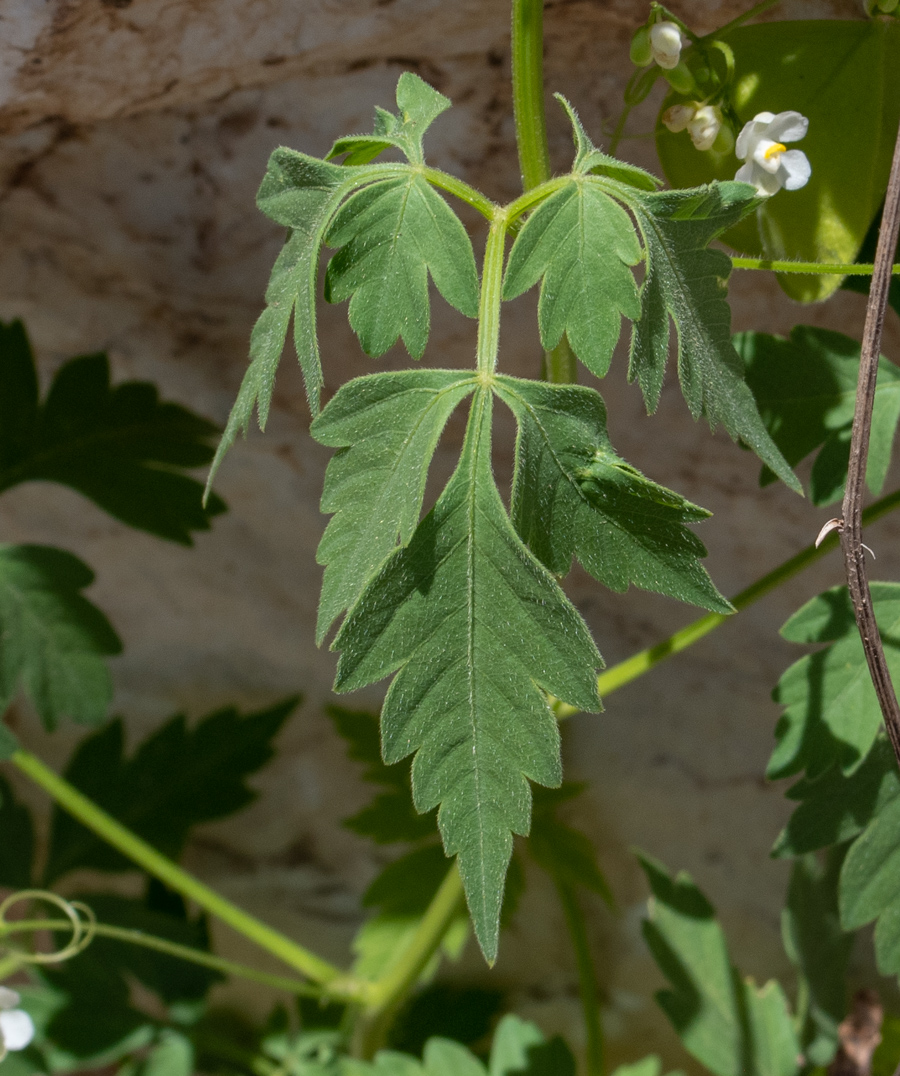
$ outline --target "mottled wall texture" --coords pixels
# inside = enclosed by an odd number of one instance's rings
[[[322,154],[336,135],[367,129],[374,104],[391,105],[397,75],[413,69],[455,101],[429,135],[430,159],[501,200],[515,196],[519,182],[510,114],[508,0],[0,0],[0,317],[26,319],[45,379],[72,354],[108,349],[116,378],[152,379],[166,395],[224,423],[246,366],[247,340],[283,233],[254,208],[254,195],[271,149],[282,144]],[[65,489],[36,485],[17,488],[1,500],[2,540],[57,543],[71,549],[98,570],[91,596],[110,616],[127,647],[113,662],[117,710],[137,739],[179,708],[196,717],[222,703],[261,704],[300,690],[305,701],[280,737],[280,756],[258,777],[259,801],[235,820],[206,828],[190,847],[189,865],[235,900],[339,960],[360,917],[359,894],[389,853],[362,843],[337,824],[368,795],[322,711],[330,696],[335,657],[313,644],[320,574],[313,555],[324,524],[317,505],[328,452],[308,437],[309,417],[296,364],[288,357],[279,378],[268,432],[237,444],[221,469],[218,487],[231,509],[189,550],[133,533]],[[686,1061],[651,999],[660,979],[639,938],[644,885],[630,852],[634,845],[693,873],[721,910],[739,964],[758,977],[786,972],[777,919],[787,874],[767,853],[788,811],[781,792],[761,779],[777,715],[769,691],[793,655],[775,629],[801,601],[840,579],[836,554],[669,664],[610,698],[606,714],[571,719],[563,737],[568,776],[592,783],[574,818],[596,838],[621,914],[592,907],[591,933],[606,996],[612,1061],[658,1049],[672,1066]],[[781,487],[758,488],[758,464],[724,437],[692,422],[675,383],[667,384],[657,416],[646,418],[637,388],[626,384],[621,349],[603,389],[616,449],[645,472],[715,512],[702,529],[711,573],[725,594],[734,593],[816,536],[824,515]],[[628,38],[648,12],[643,0],[547,0],[546,87],[570,97],[599,142],[616,117],[628,76]],[[535,879],[491,977],[522,1012],[580,1042],[576,979],[559,912],[541,879]],[[642,594],[611,595],[576,571],[567,584],[610,663],[662,638],[695,615],[672,601]],[[863,300],[846,292],[826,307],[801,309],[763,275],[745,273],[732,279],[735,327],[787,331],[797,320],[859,332]],[[346,379],[371,370],[338,308],[323,308],[320,323],[328,394]],[[502,325],[501,365],[528,376],[540,368],[533,297],[511,304]],[[436,301],[427,364],[467,365],[474,357],[474,326]],[[76,732],[45,736],[23,706],[11,718],[24,742],[58,765],[76,740]],[[860,17],[861,0],[784,0],[774,18]],[[747,5],[737,0],[671,0],[700,31],[719,25]],[[900,520],[887,520],[872,535],[880,578],[898,577]],[[637,112],[622,153],[653,170],[652,111]],[[564,168],[572,148],[562,114],[549,103],[554,164]],[[445,975],[459,982],[485,981],[488,973],[473,947]],[[462,432],[454,423],[439,451],[436,470],[447,475]],[[271,1001],[235,984],[222,994],[259,1012]],[[242,940],[217,929],[222,951],[251,959]],[[380,366],[403,366],[408,358],[395,348]],[[509,471],[509,439],[498,452],[497,469]],[[349,703],[376,706],[379,694],[370,690]],[[886,350],[900,356],[896,330]]]

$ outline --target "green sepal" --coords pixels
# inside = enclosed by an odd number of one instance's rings
[[[219,431],[216,425],[176,404],[160,400],[155,386],[145,382],[128,382],[111,387],[108,357],[104,353],[77,357],[64,364],[55,375],[45,400],[41,404],[33,355],[22,322],[15,321],[6,326],[0,321],[0,484],[0,492],[27,481],[57,482],[72,488],[127,525],[185,545],[192,545],[191,531],[209,529],[211,517],[226,510],[224,502],[214,494],[202,505],[202,484],[182,471],[207,464],[214,454],[210,441]]]
[[[0,677],[0,713],[6,709],[21,687],[48,730],[53,730],[64,716],[82,724],[97,724],[105,718],[112,696],[112,684],[105,657],[121,652],[121,642],[104,614],[80,593],[94,581],[94,573],[74,555],[52,547],[25,545],[0,545]]]
[[[397,115],[376,107],[373,134],[347,136],[337,140],[327,155],[326,160],[345,155],[344,165],[365,165],[391,146],[401,150],[412,164],[424,164],[423,137],[426,130],[437,117],[451,107],[452,102],[411,72],[404,72],[399,78],[396,91]]]
[[[751,979],[742,979],[730,960],[725,937],[711,904],[684,871],[672,878],[659,863],[643,855],[639,857],[652,891],[643,935],[658,965],[673,986],[657,993],[657,999],[688,1051],[717,1076],[794,1076],[798,1071],[799,1044],[784,992],[774,979],[758,989]]]
[[[775,729],[776,745],[766,770],[768,778],[789,776],[804,770],[810,779],[826,772],[836,762],[845,773],[852,773],[869,754],[882,724],[881,712],[871,680],[846,587],[835,587],[809,601],[785,623],[780,633],[789,641],[804,643],[832,643],[829,647],[800,659],[783,674],[774,692],[774,699],[786,707]],[[900,583],[871,583],[873,608],[885,646],[886,660],[894,678],[900,675]]]
[[[528,832],[531,799],[528,780],[551,786],[560,784],[559,733],[544,691],[590,712],[600,708],[595,675],[602,661],[583,621],[546,569],[526,550],[512,527],[494,483],[490,462],[491,391],[483,387],[475,393],[460,463],[434,507],[417,528],[409,544],[391,555],[348,614],[332,648],[341,651],[335,688],[350,691],[396,673],[382,710],[383,758],[389,764],[417,751],[412,770],[414,802],[421,812],[440,804],[438,822],[448,856],[456,853],[479,943],[489,962],[496,956],[504,877],[512,849],[512,834]]]
[[[496,379],[495,391],[515,413],[518,431],[511,514],[519,535],[550,571],[560,576],[569,572],[574,554],[589,573],[612,590],[622,592],[632,584],[719,612],[730,613],[733,608],[715,587],[700,561],[707,549],[685,525],[706,519],[710,513],[651,481],[617,455],[608,439],[604,401],[593,389],[520,380],[501,376]]]
[[[401,174],[378,179],[350,196],[337,212],[324,238],[327,246],[340,248],[328,264],[325,280],[325,299],[333,304],[350,298],[349,319],[364,351],[372,357],[379,357],[400,338],[415,359],[423,356],[430,330],[429,273],[446,301],[469,318],[478,316],[478,277],[471,242],[464,227],[442,196],[415,169]]]
[[[591,173],[608,177],[642,190],[654,191],[662,185],[661,181],[650,173],[634,165],[611,156],[598,149],[589,138],[574,108],[562,94],[555,93],[554,96],[566,113],[572,126],[576,152],[576,157],[572,167],[572,173],[584,175]]]
[[[631,267],[641,261],[642,253],[631,219],[600,181],[586,175],[573,178],[536,207],[517,236],[507,262],[503,287],[503,299],[514,299],[541,280],[538,314],[542,346],[551,351],[566,334],[576,356],[598,377],[605,376],[620,332],[622,315],[636,321],[642,311]]]
[[[748,332],[735,335],[734,344],[745,365],[746,377],[765,424],[774,441],[792,467],[818,448],[810,479],[810,498],[815,505],[825,505],[841,499],[845,486],[860,357],[860,344],[844,334],[810,326],[795,326],[788,339],[763,333]],[[883,357],[879,361],[866,479],[872,494],[880,495],[889,469],[893,442],[900,413],[900,369]],[[759,480],[762,486],[775,480],[774,474],[764,466]]]
[[[627,197],[642,236],[647,258],[647,272],[641,288],[642,313],[633,330],[628,380],[639,380],[649,412],[656,410],[669,351],[670,319],[675,323],[678,352],[678,372],[683,394],[694,419],[704,414],[712,427],[721,422],[731,436],[746,443],[790,488],[802,493],[801,486],[763,424],[751,392],[744,379],[743,365],[733,345],[730,330],[731,312],[726,299],[726,285],[732,261],[721,251],[708,249],[709,243],[755,207],[759,200],[754,188],[742,183],[724,182],[697,189],[646,193],[633,191]]]
[[[476,379],[459,371],[416,369],[358,378],[342,386],[311,426],[311,433],[320,443],[340,449],[327,466],[321,504],[322,512],[334,514],[319,545],[316,560],[325,567],[317,624],[317,642],[321,642],[336,618],[353,604],[375,571],[398,544],[407,545],[418,523],[429,465],[449,415],[476,386]]]

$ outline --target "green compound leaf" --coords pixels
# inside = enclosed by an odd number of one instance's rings
[[[21,687],[49,731],[55,728],[63,716],[84,724],[97,724],[105,718],[112,696],[112,684],[104,657],[121,652],[121,643],[104,614],[79,593],[95,580],[92,571],[72,554],[51,547],[0,545],[0,713],[7,708]]]
[[[717,1076],[794,1076],[798,1071],[799,1044],[787,1002],[779,984],[772,980],[760,989],[750,979],[744,981],[731,963],[724,935],[711,905],[684,871],[672,879],[661,865],[641,855],[640,860],[653,892],[648,904],[648,918],[644,923],[644,937],[655,959],[673,987],[657,993],[657,1001],[674,1026],[686,1049]]]
[[[412,770],[415,806],[422,812],[441,804],[438,821],[448,855],[459,854],[460,869],[479,942],[489,961],[496,956],[503,882],[512,849],[512,834],[528,832],[531,799],[528,779],[547,786],[560,783],[559,734],[543,691],[590,712],[600,709],[595,673],[602,662],[584,623],[547,570],[525,549],[510,523],[493,480],[490,458],[491,392],[479,388],[473,402],[460,463],[434,508],[420,523],[410,543],[389,558],[350,611],[333,645],[341,653],[335,690],[350,691],[396,673],[382,710],[383,756],[389,764],[417,751]]]
[[[383,560],[399,543],[407,545],[419,520],[428,469],[438,441],[449,416],[463,398],[475,389],[475,379],[455,371],[422,369],[357,378],[343,386],[313,423],[310,432],[320,443],[341,449],[327,467],[321,505],[323,513],[334,513],[318,548],[317,561],[326,566],[318,615],[317,640],[320,644],[335,619],[352,605]]]
[[[255,407],[261,430],[266,428],[275,379],[292,315],[294,319],[294,342],[312,414],[318,413],[323,380],[316,331],[316,285],[319,255],[327,225],[345,194],[360,182],[359,170],[346,170],[284,147],[273,151],[256,200],[261,211],[290,230],[286,243],[274,264],[266,294],[266,308],[259,317],[251,334],[250,361],[210,469],[207,490],[222,460],[239,432],[247,433]]]
[[[178,714],[144,742],[130,759],[124,755],[124,729],[119,719],[80,743],[64,774],[75,787],[127,827],[170,858],[179,858],[191,826],[225,816],[251,803],[256,795],[244,782],[273,756],[272,740],[299,700],[292,698],[262,712],[242,716],[234,707],[216,711],[188,729],[184,716]],[[122,871],[134,868],[130,861],[61,809],[54,809],[44,884],[49,884],[75,868],[89,868],[105,871]]]
[[[709,513],[643,476],[615,453],[607,436],[605,407],[599,394],[588,388],[546,384],[498,376],[495,390],[513,411],[519,424],[511,516],[520,535],[535,555],[556,575],[567,574],[574,554],[589,573],[614,591],[625,591],[630,583],[720,612],[733,610],[715,587],[699,560],[707,554],[703,544],[684,526],[707,518]]]
[[[342,824],[352,831],[379,843],[414,842],[436,837],[435,819],[426,814],[419,814],[413,807],[409,765],[397,764],[388,767],[382,760],[379,727],[377,715],[362,711],[352,711],[336,706],[328,706],[326,711],[332,719],[338,732],[348,744],[348,757],[365,765],[364,776],[366,780],[383,788],[371,803],[351,817],[344,819]]]
[[[708,243],[752,210],[758,201],[755,190],[744,183],[726,182],[699,189],[651,193],[632,191],[627,202],[634,212],[646,249],[647,271],[641,288],[642,314],[633,331],[629,372],[629,380],[638,379],[650,412],[658,405],[669,348],[671,318],[675,325],[678,349],[678,371],[683,394],[694,419],[705,414],[712,427],[720,421],[732,437],[744,441],[789,487],[801,493],[801,486],[764,426],[752,394],[745,381],[743,367],[731,341],[730,317],[725,285],[731,270],[731,260],[720,251],[708,249]]]
[[[45,401],[41,405],[33,356],[21,321],[0,327],[0,492],[27,481],[51,481],[71,487],[126,524],[176,542],[191,546],[191,531],[209,529],[211,517],[226,510],[224,502],[213,493],[204,509],[201,484],[181,470],[206,465],[214,453],[209,440],[220,431],[214,424],[173,403],[161,402],[153,384],[132,381],[111,388],[109,364],[105,353],[73,358],[57,372]]]
[[[833,588],[808,602],[786,622],[780,633],[790,641],[806,643],[831,642],[831,647],[800,659],[785,672],[772,696],[786,708],[776,727],[776,745],[766,771],[770,778],[789,776],[805,769],[810,780],[824,773],[836,762],[845,773],[852,773],[870,752],[883,721],[845,587]],[[900,674],[900,584],[871,583],[872,604],[885,648],[886,660],[894,678]]]
[[[556,346],[565,332],[577,357],[598,377],[605,376],[619,335],[622,315],[636,321],[642,311],[631,267],[641,261],[641,248],[628,214],[606,191],[601,180],[586,176],[575,176],[561,188],[537,206],[518,234],[509,257],[503,285],[503,299],[513,299],[541,280],[538,314],[542,346],[549,351]]]
[[[842,498],[845,483],[860,356],[860,343],[840,333],[808,326],[795,326],[788,339],[763,333],[748,332],[735,335],[734,344],[745,365],[746,377],[768,431],[791,467],[818,449],[811,475],[810,496],[815,505],[829,504]],[[879,363],[866,481],[873,494],[880,495],[889,468],[893,443],[900,412],[900,369],[883,357]],[[759,481],[764,485],[776,479],[770,470],[764,467]]]
[[[900,24],[895,20],[845,21],[804,19],[739,27],[724,36],[736,59],[733,103],[742,124],[761,112],[798,111],[809,119],[809,134],[795,146],[807,155],[813,171],[809,183],[799,191],[781,191],[763,203],[756,215],[722,237],[735,249],[745,254],[767,258],[851,264],[884,197],[900,112]],[[660,123],[656,134],[661,165],[673,187],[692,186],[715,179],[732,179],[740,163],[732,153],[697,152],[686,133],[671,134]],[[825,299],[840,285],[841,277],[781,274],[778,281],[791,297],[807,302]],[[676,99],[663,101],[663,110]]]
[[[611,909],[615,909],[615,902],[608,883],[599,866],[595,846],[584,833],[566,824],[558,815],[558,808],[580,794],[586,786],[572,783],[565,783],[558,789],[534,788],[534,806],[531,828],[528,839],[528,850],[534,861],[558,883],[575,887],[582,887],[599,895]]]
[[[415,850],[388,865],[372,882],[363,896],[363,907],[379,909],[362,927],[352,942],[356,958],[353,974],[372,980],[383,978],[403,955],[431,902],[452,866],[438,842]],[[441,949],[423,970],[420,980],[428,980],[433,976],[443,954],[453,959],[459,956],[469,936],[468,918],[464,912],[457,916],[442,940]],[[429,820],[433,833],[433,819]]]
[[[881,807],[849,849],[841,871],[839,887],[840,916],[844,929],[853,930],[877,918],[874,937],[878,968],[884,974],[900,975],[900,798],[894,797]]]
[[[396,96],[398,114],[394,115],[381,108],[376,108],[373,134],[348,136],[338,139],[325,159],[346,155],[344,165],[364,165],[391,146],[400,149],[413,164],[424,164],[423,139],[425,131],[438,116],[451,107],[451,101],[412,72],[404,72],[398,81]]]
[[[478,278],[471,242],[459,218],[420,173],[410,169],[403,174],[378,180],[347,198],[332,222],[324,239],[328,246],[341,248],[328,265],[325,282],[325,299],[336,304],[350,297],[349,320],[365,353],[379,357],[401,337],[411,356],[421,358],[427,344],[430,322],[428,283],[429,272],[445,300],[469,318],[478,315]]]
[[[900,794],[900,778],[891,746],[880,734],[872,749],[859,767],[848,776],[835,766],[814,779],[802,778],[787,793],[788,798],[800,802],[772,849],[773,857],[794,857],[849,840],[862,831],[871,819]]]
[[[838,1043],[838,1026],[847,1014],[847,974],[853,937],[842,929],[839,918],[837,888],[844,853],[842,849],[833,849],[824,864],[814,855],[806,855],[795,862],[788,891],[787,905],[782,913],[782,933],[785,950],[798,972],[801,994],[806,1000],[800,1029],[801,1047],[807,1061],[816,1066],[827,1066],[833,1059]]]

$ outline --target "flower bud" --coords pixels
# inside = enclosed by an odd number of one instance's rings
[[[693,119],[699,107],[699,102],[674,104],[664,111],[661,116],[661,121],[668,130],[674,133],[678,133],[686,129]]]
[[[642,67],[648,66],[653,61],[653,55],[650,37],[650,29],[646,26],[641,26],[632,38],[630,49],[630,59],[635,66]]]
[[[666,70],[671,70],[679,63],[682,46],[682,41],[680,31],[677,25],[670,21],[662,21],[654,24],[649,30],[649,34],[652,58],[660,67]]]
[[[709,105],[704,105],[697,109],[693,117],[686,126],[692,142],[696,149],[703,151],[711,149],[718,135],[722,125],[721,114],[717,108]]]

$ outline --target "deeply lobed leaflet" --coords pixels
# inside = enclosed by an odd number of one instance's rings
[[[333,515],[318,551],[325,573],[317,633],[320,642],[338,618],[345,617],[332,645],[341,653],[335,690],[348,691],[393,675],[381,719],[382,751],[388,763],[413,754],[413,799],[421,812],[439,805],[438,822],[447,855],[457,854],[475,930],[488,961],[496,957],[503,884],[515,833],[529,832],[532,781],[552,787],[561,781],[558,734],[548,695],[590,712],[601,709],[595,678],[602,661],[584,622],[558,585],[575,555],[591,575],[618,592],[633,584],[723,613],[731,609],[700,564],[706,549],[687,527],[709,513],[644,477],[616,454],[607,437],[604,401],[593,388],[524,381],[496,374],[499,305],[540,282],[539,324],[543,345],[550,349],[566,335],[579,359],[598,377],[606,373],[624,316],[633,322],[629,377],[639,380],[649,411],[658,401],[674,321],[679,379],[689,408],[752,447],[767,467],[799,492],[799,484],[762,422],[730,338],[730,313],[723,293],[731,262],[707,244],[757,206],[755,189],[733,181],[685,191],[660,192],[652,175],[598,151],[565,100],[577,147],[573,168],[501,210],[465,184],[425,165],[422,135],[451,102],[411,73],[397,83],[397,115],[378,109],[373,134],[340,138],[324,161],[285,148],[274,151],[257,198],[261,210],[291,231],[272,273],[266,307],[253,332],[250,363],[212,469],[256,410],[264,429],[277,366],[291,320],[318,441],[338,450],[328,467],[321,508]],[[323,381],[315,327],[317,268],[322,246],[338,247],[325,273],[325,299],[349,300],[349,320],[366,352],[376,358],[401,338],[414,359],[423,355],[429,330],[428,279],[463,315],[480,317],[478,371],[416,369],[361,377],[343,386],[319,414]],[[425,483],[436,445],[453,410],[471,400],[460,463],[433,508],[422,518]],[[496,487],[490,463],[493,399],[509,405],[519,425],[510,509]],[[437,187],[466,199],[493,222],[480,290],[471,241]],[[401,151],[405,163],[374,162],[387,148]],[[505,235],[518,232],[503,270]],[[646,267],[640,288],[632,273],[639,261]]]

